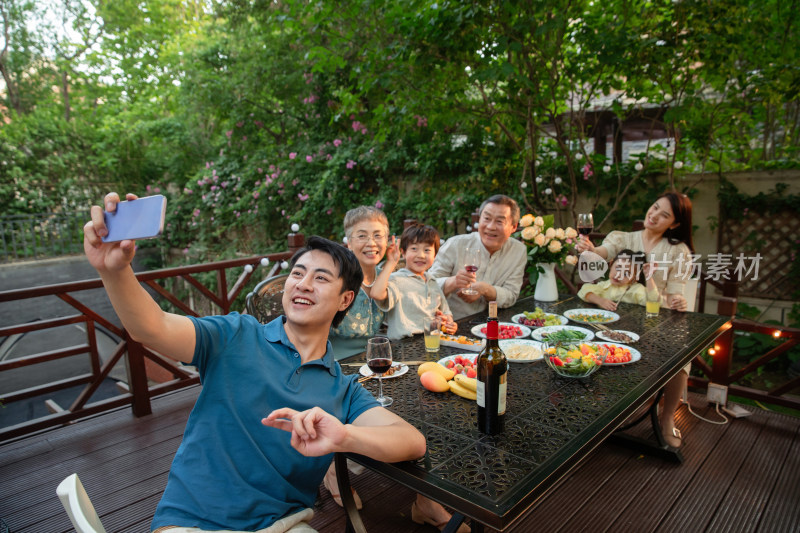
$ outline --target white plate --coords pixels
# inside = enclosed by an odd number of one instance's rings
[[[568,324],[568,319],[563,316],[555,314],[547,313],[546,312],[546,316],[554,316],[558,318],[562,325]],[[522,325],[520,321],[521,318],[525,318],[525,314],[523,313],[512,316],[511,320],[516,323]],[[525,326],[534,329],[536,329],[532,326]]]
[[[611,347],[612,346],[618,346],[631,352],[631,360],[623,363],[605,363],[601,366],[619,366],[634,363],[641,359],[641,353],[637,350],[626,345],[619,343],[604,343]]]
[[[530,335],[531,329],[523,325],[515,323],[509,322],[500,322],[499,325],[502,326],[508,326],[517,327],[521,329],[522,334],[516,338],[526,337]],[[471,329],[472,334],[477,337],[482,338],[486,338],[486,335],[480,330],[488,325],[486,323],[482,323],[475,326]]]
[[[528,339],[503,339],[499,341],[500,348],[506,353],[507,359],[510,363],[528,363],[540,360],[542,359],[542,345],[540,342]],[[529,359],[516,359],[509,356],[509,352],[513,346],[520,346],[518,345],[530,346],[536,348],[540,351],[540,355],[537,357]]]
[[[480,352],[485,344],[485,340],[481,340],[481,342],[477,344],[465,344],[459,343],[453,340],[446,340],[443,334],[440,340],[440,345],[460,349],[464,349],[476,352]],[[454,335],[450,337],[456,338],[460,336],[459,335]]]
[[[582,340],[576,342],[583,342],[590,341],[594,338],[594,333],[588,329],[576,326],[564,325],[559,326],[547,326],[535,329],[531,332],[531,337],[536,340],[541,341],[545,340],[544,334],[552,333],[563,330],[568,330],[577,331],[582,333],[586,336]]]
[[[398,377],[403,375],[408,372],[409,368],[406,364],[399,362],[393,362],[391,366],[400,368],[393,373],[391,376],[386,376],[382,379],[390,379]],[[370,377],[375,375],[369,368],[365,363],[359,369],[360,374],[366,377]]]
[[[607,332],[603,331],[597,331],[596,337],[605,341],[614,343],[622,345],[632,344],[638,341],[640,337],[636,333],[628,331],[622,330],[615,330],[628,336],[632,339],[631,342],[625,343],[608,337]]]
[[[618,321],[620,317],[619,315],[613,312],[601,309],[591,308],[583,308],[579,309],[573,309],[564,312],[564,316],[571,320],[579,323],[590,324],[597,323],[606,324],[612,322]],[[596,315],[606,318],[603,320],[586,320],[578,318],[574,318],[578,315]]]
[[[473,363],[477,361],[478,354],[472,353],[459,353],[461,354],[456,354],[444,357],[437,362],[446,367],[446,363],[451,360],[455,360],[456,356],[461,356],[462,358],[466,358],[474,362]]]

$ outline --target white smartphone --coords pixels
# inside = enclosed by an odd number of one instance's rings
[[[102,242],[116,242],[129,239],[147,239],[157,237],[163,232],[166,208],[166,198],[161,194],[129,201],[123,201],[117,204],[116,211],[112,212],[104,212],[105,223],[109,233],[102,238]]]

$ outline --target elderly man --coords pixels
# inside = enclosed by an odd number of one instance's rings
[[[441,249],[429,273],[441,286],[455,319],[485,310],[488,301],[496,300],[500,308],[509,307],[515,303],[521,289],[528,251],[523,243],[510,237],[517,227],[520,216],[519,207],[513,199],[504,195],[494,195],[481,204],[478,231],[449,238]],[[480,263],[476,273],[468,272],[465,268],[467,249],[477,247],[480,255]],[[469,294],[462,290],[470,287],[478,294]]]

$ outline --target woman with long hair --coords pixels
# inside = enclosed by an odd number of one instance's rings
[[[683,294],[685,283],[692,273],[692,255],[694,249],[692,239],[692,203],[686,195],[675,191],[669,191],[659,196],[646,213],[643,230],[632,232],[613,231],[605,238],[601,246],[595,247],[588,238],[581,239],[576,246],[577,252],[592,251],[610,262],[623,248],[645,253],[646,261],[653,265],[651,273],[660,293],[666,295],[666,307],[679,311],[687,311],[688,303]],[[663,438],[671,447],[680,447],[681,435],[674,423],[674,416],[688,379],[689,365],[665,386],[664,403],[660,421]]]

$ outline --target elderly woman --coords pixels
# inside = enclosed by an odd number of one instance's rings
[[[344,219],[344,227],[348,246],[354,253],[362,268],[364,280],[352,306],[339,326],[331,330],[329,337],[333,347],[334,356],[336,360],[364,352],[368,339],[378,334],[384,320],[385,314],[370,296],[371,289],[378,277],[384,277],[383,287],[400,259],[400,252],[394,237],[389,237],[389,226],[387,217],[381,210],[370,206],[360,206],[347,212]],[[427,523],[443,530],[452,516],[439,504],[418,494],[411,510],[411,517],[413,521],[420,524]],[[323,483],[338,505],[342,506],[342,500],[338,493],[335,469],[332,464],[324,479]],[[456,533],[468,533],[471,529],[463,523]],[[378,265],[385,255],[387,259],[385,270],[379,270]],[[359,509],[363,506],[360,499],[354,490],[353,496]],[[361,469],[355,465],[350,469],[357,473]]]
[[[686,311],[689,305],[683,294],[684,285],[692,271],[691,265],[693,249],[692,236],[692,203],[686,195],[672,191],[660,195],[646,213],[643,230],[634,232],[615,231],[610,233],[599,247],[595,247],[588,238],[581,239],[576,246],[577,252],[592,251],[608,260],[614,258],[619,251],[626,249],[643,252],[649,262],[655,264],[653,278],[660,293],[665,294],[667,307],[679,311]],[[665,386],[663,411],[661,417],[661,431],[666,442],[673,447],[681,446],[681,434],[674,424],[674,416],[687,381],[689,370],[688,366]]]

